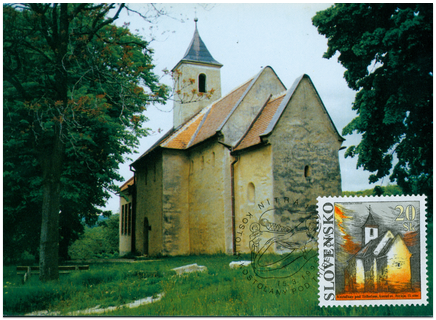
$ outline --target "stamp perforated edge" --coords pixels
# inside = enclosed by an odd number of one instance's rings
[[[358,197],[354,196],[320,197],[317,198],[317,210],[319,218],[319,234],[318,253],[319,263],[324,260],[323,248],[324,240],[324,234],[322,230],[323,225],[322,221],[323,217],[323,213],[322,209],[324,205],[328,201],[332,203],[336,202],[379,201],[388,202],[397,200],[400,201],[419,201],[420,211],[420,225],[420,242],[421,270],[420,274],[421,286],[421,299],[381,300],[362,300],[346,301],[340,300],[326,301],[324,297],[326,281],[323,276],[321,269],[318,274],[319,286],[318,285],[319,307],[345,307],[364,306],[403,305],[414,305],[416,306],[428,304],[428,296],[427,241],[427,222],[426,213],[427,215],[426,199],[426,195],[397,195],[395,196],[370,196]]]

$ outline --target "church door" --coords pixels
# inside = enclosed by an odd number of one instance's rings
[[[148,255],[149,253],[149,231],[151,231],[151,227],[147,218],[145,216],[144,221],[144,229],[143,233],[144,237],[144,244],[143,251],[144,255]]]

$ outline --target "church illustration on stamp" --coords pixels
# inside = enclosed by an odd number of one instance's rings
[[[319,274],[320,306],[356,306],[365,305],[372,306],[389,304],[396,305],[414,305],[427,304],[427,270],[425,205],[425,196],[398,196],[394,197],[340,197],[318,198],[319,230]]]

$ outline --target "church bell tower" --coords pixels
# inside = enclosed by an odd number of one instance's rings
[[[371,206],[369,206],[369,214],[367,219],[365,223],[362,227],[362,232],[363,236],[362,243],[362,247],[372,240],[378,238],[379,234],[379,227],[378,225],[373,218]]]
[[[221,82],[220,71],[222,64],[215,60],[207,49],[198,32],[197,27],[198,18],[195,18],[195,29],[193,37],[189,46],[184,56],[172,70],[174,77],[174,97],[173,120],[173,127],[176,128],[183,124],[202,109],[213,102],[221,98]],[[207,96],[213,89],[213,92],[209,98]]]

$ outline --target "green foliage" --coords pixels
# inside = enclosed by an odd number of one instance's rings
[[[348,3],[334,5],[313,17],[313,24],[318,28],[318,32],[328,38],[328,48],[324,58],[332,58],[338,52],[338,60],[346,69],[344,76],[350,88],[358,91],[353,106],[358,115],[343,129],[343,134],[362,133],[362,139],[358,146],[349,146],[345,156],[358,156],[357,166],[372,173],[369,178],[369,182],[375,182],[389,175],[392,182],[396,182],[406,194],[426,194],[429,198],[429,208],[432,208],[433,152],[433,3],[378,3],[374,4]]]
[[[91,259],[95,258],[116,257],[118,256],[119,244],[119,215],[117,214],[111,216],[99,226],[91,228],[86,226],[84,234],[81,235],[79,239],[74,242],[69,248],[69,255],[71,259],[78,260]]]
[[[125,155],[133,152],[138,145],[140,137],[147,135],[147,130],[142,127],[147,119],[142,112],[152,103],[165,103],[169,89],[158,82],[158,77],[153,73],[152,52],[147,41],[131,33],[126,26],[118,27],[113,24],[121,10],[127,9],[126,5],[82,3],[42,4],[32,3],[28,4],[4,4],[3,9],[3,80],[4,200],[4,220],[6,225],[15,227],[5,229],[4,238],[5,256],[13,260],[25,250],[37,255],[40,235],[49,237],[41,243],[58,242],[56,219],[60,211],[60,252],[67,259],[67,248],[83,231],[80,221],[83,217],[90,225],[95,221],[110,194],[119,191],[115,183],[123,179],[118,172],[119,163],[123,163]],[[47,229],[47,234],[41,232],[41,224],[45,221],[56,225]]]
[[[389,185],[387,186],[377,186],[372,189],[368,189],[360,191],[343,191],[342,194],[344,196],[372,196],[381,195],[385,196],[396,195],[402,195],[403,193],[402,189],[399,186],[395,185]]]

